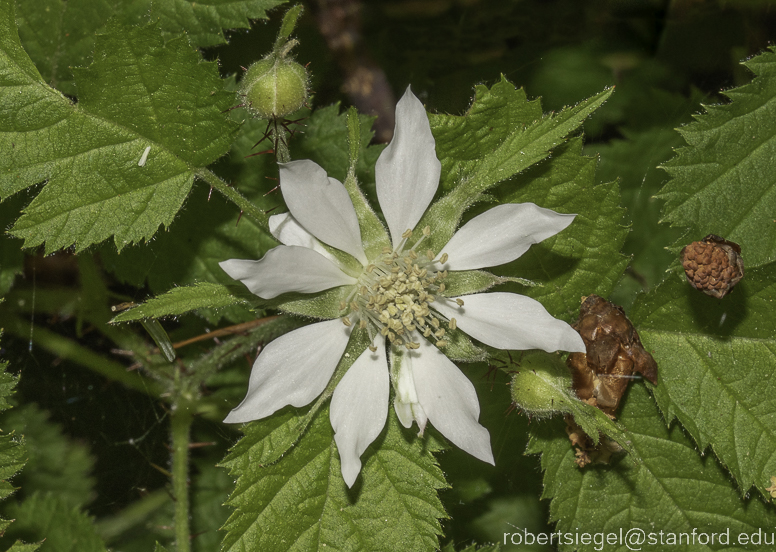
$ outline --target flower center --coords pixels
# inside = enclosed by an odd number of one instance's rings
[[[430,227],[425,227],[422,235],[410,249],[404,249],[413,231],[407,230],[402,236],[402,241],[394,251],[386,247],[380,256],[368,265],[360,277],[348,302],[341,304],[342,310],[350,306],[350,313],[341,319],[348,326],[355,323],[368,330],[371,340],[378,333],[386,337],[390,343],[412,350],[420,347],[418,333],[429,339],[433,339],[438,347],[444,347],[447,343],[445,336],[446,330],[441,326],[439,313],[431,311],[430,306],[445,289],[443,281],[447,276],[447,271],[439,271],[434,269],[435,263],[444,264],[447,260],[447,253],[437,259],[431,250],[419,255],[417,249],[426,237],[430,236]],[[456,322],[454,318],[447,324],[450,330],[455,330]],[[374,351],[377,347],[373,345],[369,347]]]

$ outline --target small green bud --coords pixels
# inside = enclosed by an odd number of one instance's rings
[[[261,60],[251,65],[244,75],[239,91],[245,96],[247,105],[258,117],[267,119],[284,117],[302,107],[308,96],[308,77],[307,70],[297,63],[286,59],[270,57]]]
[[[579,402],[571,389],[571,378],[568,370],[557,355],[537,352],[525,354],[521,359],[519,370],[513,376],[511,387],[512,400],[516,405],[529,414],[541,417],[546,417],[558,413],[568,413],[572,411],[570,402]]]

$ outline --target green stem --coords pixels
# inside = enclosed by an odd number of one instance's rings
[[[290,139],[290,133],[286,131],[284,127],[279,128],[276,122],[275,129],[276,157],[278,163],[287,163],[291,161],[290,150],[286,144]]]
[[[31,325],[29,321],[15,317],[6,320],[6,331],[22,339],[26,339],[32,336],[34,344],[48,351],[62,359],[70,360],[87,368],[111,380],[116,381],[130,388],[153,397],[159,397],[163,392],[162,387],[155,381],[143,377],[137,372],[131,372],[123,365],[99,354],[86,347],[80,345],[76,342],[38,325]]]
[[[169,503],[169,495],[166,489],[160,489],[149,494],[129,505],[117,514],[103,519],[95,523],[95,530],[100,537],[108,543],[115,541],[122,535],[132,529],[142,526],[155,513]]]
[[[177,552],[190,552],[191,547],[189,518],[190,514],[190,507],[188,481],[190,432],[192,421],[192,415],[188,409],[179,405],[173,412],[171,416],[172,450],[172,481],[175,504],[174,522],[177,548]]]
[[[248,216],[258,222],[261,227],[268,230],[268,216],[264,211],[260,209],[233,187],[228,184],[208,169],[201,169],[195,173],[197,177],[203,180],[209,185],[217,190],[236,205]]]

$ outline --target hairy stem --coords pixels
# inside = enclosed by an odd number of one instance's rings
[[[104,377],[122,384],[127,387],[156,398],[163,392],[161,386],[155,381],[143,377],[137,372],[131,372],[122,364],[95,352],[70,339],[39,325],[31,325],[29,321],[17,317],[5,320],[5,331],[22,339],[28,339],[31,334],[34,345],[46,350],[62,359],[67,359],[83,366]]]
[[[190,512],[189,489],[188,484],[190,431],[192,422],[192,415],[188,409],[179,405],[173,412],[171,418],[172,448],[172,481],[175,504],[174,522],[177,552],[190,552],[191,548],[190,535]]]
[[[263,229],[268,229],[268,215],[244,196],[236,189],[228,184],[211,171],[206,169],[202,169],[196,172],[196,176],[204,181],[213,188],[217,189],[219,192],[236,205],[248,216],[257,222]]]

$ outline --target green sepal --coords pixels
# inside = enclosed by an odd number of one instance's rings
[[[364,195],[359,185],[356,173],[361,146],[362,136],[360,118],[355,108],[351,107],[347,113],[347,121],[349,164],[348,172],[344,182],[345,187],[355,208],[360,227],[362,242],[367,259],[374,259],[378,257],[384,248],[392,246],[386,230]]]
[[[513,374],[511,386],[512,399],[519,408],[532,416],[546,418],[561,414],[568,414],[573,416],[576,422],[597,445],[599,441],[599,434],[605,434],[616,441],[631,454],[635,455],[625,431],[600,410],[578,399],[572,391],[572,380],[568,369],[559,355],[535,351],[522,355],[519,361],[517,371]],[[502,353],[500,360],[507,362]]]
[[[293,32],[296,26],[298,19],[304,11],[304,6],[297,4],[289,9],[284,16],[278,35],[276,43],[276,46],[285,41]]]
[[[459,330],[446,333],[445,338],[447,343],[442,351],[446,356],[452,360],[462,362],[471,362],[484,361],[487,357],[486,351],[474,344],[470,338],[463,332]]]
[[[447,277],[444,279],[445,289],[443,295],[446,297],[455,297],[483,292],[497,285],[509,282],[513,282],[528,286],[533,286],[537,285],[529,280],[520,278],[496,276],[488,272],[476,270],[460,271],[449,272]]]
[[[449,192],[429,208],[417,227],[431,226],[434,230],[429,239],[429,247],[436,252],[448,242],[454,233],[464,212],[490,188],[548,157],[552,149],[564,142],[567,136],[608,99],[613,89],[607,89],[572,107],[565,108],[559,113],[542,115],[538,101],[529,102],[523,90],[517,89],[502,76],[502,80],[490,89],[478,85],[473,104],[464,116],[428,115],[436,143],[436,153],[443,166],[439,189]]]
[[[354,170],[357,164],[361,145],[361,140],[360,117],[357,110],[353,105],[348,109],[347,116],[348,146],[349,150],[349,170]]]
[[[352,286],[340,286],[314,294],[287,293],[279,300],[270,300],[263,303],[266,308],[276,308],[288,313],[319,319],[331,319],[338,318],[347,313],[340,308],[341,303],[346,302],[353,288]]]
[[[159,321],[155,319],[142,319],[141,324],[154,341],[167,362],[171,363],[175,361],[176,357],[176,353],[173,345],[167,333]]]
[[[248,304],[247,300],[233,293],[229,287],[217,283],[202,282],[194,285],[175,288],[164,294],[150,299],[144,303],[122,312],[115,316],[110,322],[112,324],[144,319],[178,315],[198,309],[209,308],[217,309],[237,304]]]

